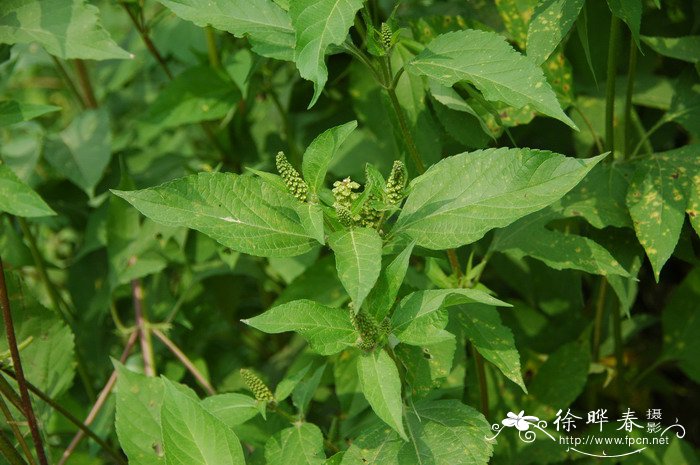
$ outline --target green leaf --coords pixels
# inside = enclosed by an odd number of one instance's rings
[[[7,126],[17,123],[31,120],[45,114],[61,110],[60,107],[49,105],[40,105],[24,103],[12,100],[0,101],[0,127]]]
[[[314,83],[314,95],[309,105],[309,109],[315,104],[323,89],[327,80],[328,73],[325,63],[325,55],[329,46],[342,44],[348,34],[349,29],[353,24],[356,12],[363,6],[363,0],[296,0],[290,3],[290,15],[295,32],[296,41],[294,59],[302,77]]]
[[[558,200],[578,183],[605,155],[583,160],[570,158],[550,152],[528,149],[511,149],[501,148],[465,153],[444,159],[430,168],[427,172],[412,181],[409,195],[391,234],[405,233],[417,241],[417,245],[431,249],[453,248],[474,242],[492,229],[505,226],[526,215],[541,209]]]
[[[517,52],[500,36],[491,32],[472,30],[446,33],[431,41],[423,52],[418,55],[408,65],[407,70],[412,73],[428,76],[444,85],[449,86],[461,81],[468,81],[480,90],[487,100],[501,102],[519,108],[529,105],[537,111],[560,120],[575,129],[575,125],[562,110],[554,92],[547,82],[541,69],[530,60]]]
[[[576,20],[584,4],[584,0],[545,0],[537,5],[534,15],[529,25],[527,43],[527,56],[532,59],[538,64],[542,64],[563,40],[566,36]]]
[[[265,457],[267,465],[323,465],[326,459],[324,451],[323,435],[321,431],[316,425],[309,423],[301,423],[285,429],[276,434],[269,439],[265,446]]]
[[[357,121],[352,121],[342,125],[331,128],[325,131],[314,139],[307,148],[303,156],[302,168],[303,176],[312,194],[317,194],[324,185],[326,174],[330,163],[339,148],[357,126]]]
[[[38,42],[51,54],[64,59],[92,59],[97,60],[134,58],[131,54],[120,48],[111,38],[100,22],[98,8],[89,4],[84,0],[3,0],[3,7],[0,11],[0,42],[9,44]]]
[[[697,35],[693,36],[685,36],[676,38],[668,37],[656,37],[642,36],[641,40],[656,52],[664,56],[693,63],[700,63],[700,36]]]
[[[700,181],[697,174],[700,169],[700,145],[690,145],[678,149],[656,154],[639,162],[629,188],[627,202],[637,236],[651,263],[657,282],[662,268],[673,252],[681,232],[687,210],[692,220],[698,216],[697,206],[691,200],[700,189]]]
[[[385,350],[381,350],[367,354],[359,358],[357,367],[360,387],[365,397],[376,414],[380,418],[401,436],[404,440],[408,441],[402,420],[403,405],[401,395],[401,382],[398,370],[394,362]]]
[[[127,456],[131,465],[149,465],[165,463],[164,457],[156,451],[162,451],[161,422],[161,407],[163,400],[163,381],[159,378],[148,377],[131,371],[118,362],[114,362],[117,373],[116,395],[116,413],[115,426],[121,447]]]
[[[60,133],[60,140],[53,140],[48,144],[45,156],[47,160],[56,170],[82,189],[92,198],[95,187],[102,177],[110,161],[112,150],[111,146],[112,140],[110,129],[110,117],[105,109],[98,110],[87,110],[76,116],[69,126]]]
[[[482,290],[474,289],[443,289],[441,290],[427,290],[414,292],[403,298],[397,307],[391,319],[393,334],[401,341],[408,344],[417,345],[432,344],[454,336],[442,330],[446,322],[446,318],[442,318],[442,310],[451,306],[469,303],[482,303],[495,306],[511,306],[491,296]]]
[[[641,0],[608,0],[608,5],[612,13],[627,24],[637,47],[639,47],[641,19],[643,7]]]
[[[310,250],[315,242],[308,234],[302,224],[303,204],[289,194],[272,187],[260,178],[224,173],[201,173],[165,183],[159,186],[135,191],[112,191],[117,195],[125,199],[145,215],[157,222],[170,226],[183,226],[198,230],[210,236],[225,246],[240,252],[258,256],[280,257],[300,255]]]
[[[381,322],[386,317],[393,306],[396,300],[398,293],[403,282],[408,268],[411,255],[416,242],[411,242],[385,269],[380,275],[375,286],[366,298],[365,305],[368,311],[377,321]]]
[[[6,164],[0,164],[0,212],[6,212],[13,215],[25,217],[36,217],[47,216],[56,214],[43,200],[42,198],[20,179],[16,175]]]
[[[329,245],[336,255],[336,266],[339,278],[352,300],[356,313],[360,309],[365,299],[374,285],[380,273],[381,269],[382,239],[376,230],[367,228],[356,228],[348,230],[335,232],[329,236]]]
[[[696,267],[673,292],[662,313],[662,319],[664,338],[663,356],[658,361],[671,360],[677,361],[681,369],[692,379],[697,383],[700,383],[700,359],[698,355],[700,351],[700,340],[697,336],[700,331],[700,314],[697,308],[697,304],[700,300],[700,269]]]
[[[161,410],[163,444],[167,465],[190,465],[194,464],[211,465],[245,465],[244,455],[239,441],[233,431],[220,420],[203,408],[201,404],[175,387],[177,386],[166,378],[162,378],[164,387],[163,402]]]
[[[412,396],[416,399],[421,399],[430,396],[433,390],[440,388],[452,371],[453,362],[457,346],[455,337],[432,344],[425,345],[421,347],[404,344],[400,344],[395,347],[394,351],[405,371],[405,385],[411,389]]]
[[[254,417],[259,413],[257,400],[247,395],[236,393],[226,393],[207,397],[202,402],[202,407],[225,423],[228,427],[232,427],[241,424]]]
[[[494,0],[496,8],[505,28],[508,38],[512,41],[523,51],[526,47],[528,28],[530,21],[538,4],[538,0]]]
[[[525,393],[528,393],[522,377],[520,359],[511,330],[501,322],[500,316],[496,308],[488,305],[478,304],[470,304],[464,306],[461,311],[457,312],[458,317],[467,336],[479,353],[487,360],[492,363],[509,379],[520,386]]]
[[[209,66],[199,66],[188,69],[174,78],[159,94],[156,100],[150,105],[146,118],[148,122],[161,127],[174,127],[186,124],[223,118],[232,110],[241,98],[241,93],[237,86],[228,75]]]
[[[260,55],[281,60],[293,61],[295,38],[290,18],[286,11],[270,0],[157,0],[162,4],[172,10],[176,15],[201,27],[209,25],[217,29],[229,32],[238,38],[247,37],[251,44],[253,51]]]
[[[357,339],[357,335],[353,327],[347,310],[329,307],[310,300],[298,300],[277,306],[260,315],[242,322],[267,333],[273,334],[291,331],[295,331],[302,335],[309,343],[312,349],[322,355],[331,355],[353,345]]]
[[[404,442],[394,431],[387,435],[385,426],[380,424],[364,429],[361,435],[351,445],[344,457],[342,465],[376,464],[391,465],[487,465],[493,451],[493,444],[483,438],[493,435],[488,422],[478,411],[455,400],[438,400],[416,403],[414,408],[408,409],[406,417],[410,442]]]
[[[496,232],[491,248],[519,258],[529,256],[542,261],[554,269],[574,269],[593,274],[630,277],[629,273],[623,268],[607,249],[591,239],[580,235],[567,233],[554,229],[546,228],[550,222],[563,218],[561,214],[554,210],[548,209],[530,215],[515,222],[507,227]]]

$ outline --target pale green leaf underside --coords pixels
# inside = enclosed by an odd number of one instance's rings
[[[173,383],[162,377],[164,387],[163,404],[161,410],[163,445],[167,465],[246,465],[241,445],[233,431],[220,420],[203,408],[201,404],[177,389]]]
[[[265,446],[265,457],[267,465],[324,465],[326,458],[324,452],[324,440],[322,432],[317,426],[310,423],[301,423],[285,429],[276,434],[269,439]]]
[[[656,52],[664,56],[694,63],[700,62],[700,34],[693,36],[685,36],[676,38],[670,37],[654,37],[642,36],[641,40]]]
[[[314,95],[308,108],[314,105],[321,93],[327,80],[328,73],[325,63],[325,55],[329,45],[341,45],[346,38],[349,29],[353,24],[356,13],[363,6],[363,0],[296,0],[290,3],[290,14],[293,26],[296,32],[296,41],[294,59],[302,77],[314,83]]]
[[[136,191],[112,191],[117,195],[125,199],[145,215],[157,222],[170,226],[185,226],[207,234],[225,246],[237,251],[257,256],[282,257],[299,255],[310,250],[315,242],[302,225],[300,215],[304,214],[303,204],[290,195],[268,184],[260,178],[226,173],[201,173],[176,180],[154,187]]]
[[[359,309],[375,283],[381,270],[382,241],[377,231],[369,228],[356,228],[348,230],[335,232],[329,236],[329,244],[335,254],[337,271],[341,282],[352,299],[355,309]]]
[[[61,109],[60,107],[49,105],[43,105],[31,104],[10,100],[0,102],[0,127],[7,126],[13,124],[30,120],[36,118],[45,114],[57,111]]]
[[[576,129],[575,125],[562,110],[554,92],[547,82],[542,70],[531,60],[515,51],[500,35],[490,32],[471,30],[445,33],[428,44],[425,50],[418,55],[407,66],[408,72],[427,76],[449,87],[460,81],[468,81],[478,88],[487,100],[502,102],[517,108],[521,108],[528,105],[545,115],[555,118]]]
[[[157,0],[162,4],[172,10],[176,15],[201,27],[209,25],[217,29],[228,32],[239,38],[247,36],[254,51],[262,56],[289,61],[293,61],[295,38],[289,15],[271,0]]]
[[[405,442],[394,432],[379,424],[365,429],[361,435],[355,440],[346,453],[341,464],[346,465],[374,464],[391,465],[487,465],[494,449],[492,443],[483,439],[493,434],[486,419],[477,411],[455,400],[439,400],[416,403],[412,408],[407,410],[406,421],[410,442]]]
[[[25,217],[35,217],[55,215],[55,212],[45,203],[43,199],[26,184],[5,164],[0,164],[0,212],[6,212],[13,215]]]
[[[247,395],[236,393],[226,393],[208,397],[201,402],[203,407],[230,427],[240,424],[254,417],[259,413],[257,400]]]
[[[124,59],[133,56],[121,48],[112,40],[109,34],[101,25],[98,8],[81,0],[4,0],[0,14],[0,42],[9,44],[38,42],[51,54],[64,59],[90,59],[99,60],[119,58]]]
[[[559,199],[577,184],[603,156],[583,160],[570,158],[550,152],[528,149],[512,149],[500,148],[466,153],[443,159],[411,183],[409,195],[392,233],[404,233],[415,239],[418,245],[431,249],[442,249],[458,247],[478,240],[491,229],[503,227],[530,213],[540,210]]]
[[[243,321],[247,324],[264,332],[273,334],[291,331],[297,332],[305,338],[314,350],[322,355],[330,355],[339,352],[355,343],[357,335],[351,321],[347,310],[330,307],[308,300],[297,300],[277,306],[258,316]]]
[[[401,395],[401,382],[398,370],[395,363],[385,350],[382,349],[376,352],[365,354],[358,359],[358,376],[361,390],[375,413],[404,439],[408,440],[402,420],[403,407]]]
[[[527,56],[539,64],[543,63],[563,40],[576,20],[584,4],[584,0],[546,0],[538,4],[533,17],[529,25],[527,41]]]
[[[325,131],[315,138],[307,148],[303,156],[302,169],[304,179],[309,187],[310,191],[315,194],[320,191],[324,184],[326,174],[330,163],[333,157],[337,152],[342,144],[357,126],[357,121],[351,121],[342,125],[331,128]]]

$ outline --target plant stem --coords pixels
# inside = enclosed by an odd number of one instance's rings
[[[146,376],[155,377],[156,373],[153,349],[151,338],[150,330],[145,319],[143,309],[143,287],[140,279],[131,280],[133,305],[136,325],[141,347],[144,366],[144,372]],[[132,257],[131,262],[135,261],[136,257]]]
[[[623,345],[621,327],[621,323],[620,308],[613,306],[611,310],[612,314],[613,326],[614,351],[616,362],[617,377],[618,397],[621,404],[626,399],[625,390],[626,392],[624,377],[625,370],[624,364]]]
[[[30,398],[17,344],[10,306],[8,292],[5,280],[5,274],[1,257],[0,258],[0,301],[9,349],[16,374],[16,378],[22,403],[22,410],[27,420],[39,462],[42,465],[48,465],[48,461],[43,446],[41,435]]]
[[[0,431],[0,454],[6,458],[9,465],[27,465],[23,458],[18,453],[3,431]]]
[[[600,346],[602,335],[602,324],[604,312],[607,287],[607,281],[605,277],[601,277],[599,286],[598,297],[596,303],[596,307],[594,325],[594,331],[592,353],[592,357],[593,361],[598,361],[600,357]]]
[[[85,103],[87,108],[94,109],[98,107],[87,68],[84,61],[80,59],[76,59],[74,62],[74,66],[76,70],[79,82],[82,89]]]
[[[172,80],[173,76],[166,62],[153,43],[146,29],[130,9],[126,3],[120,1],[120,4],[128,14],[150,54],[153,56],[170,80]]]
[[[402,108],[400,105],[397,95],[394,88],[388,88],[387,92],[397,117],[407,150],[411,158],[418,173],[422,174],[426,171],[425,166],[419,153],[412,136]]]
[[[606,141],[606,149],[614,153],[614,111],[615,97],[618,54],[620,31],[620,19],[613,15],[611,18],[607,65],[606,92],[606,109],[605,113],[606,129],[605,137]]]
[[[82,109],[86,109],[87,105],[82,94],[78,90],[75,84],[58,58],[52,55],[50,55],[59,74],[68,88],[71,93]]]
[[[99,412],[104,405],[116,382],[117,378],[117,371],[113,370],[107,382],[98,397],[95,403],[83,423],[86,426],[91,425]],[[64,452],[57,465],[64,465],[70,457],[85,436],[85,433],[82,429],[77,432]],[[119,360],[123,364],[131,352],[135,344],[139,333],[135,331],[131,333]]]
[[[590,120],[576,104],[571,107],[578,112],[588,129],[592,136],[595,145],[599,153],[604,152],[603,144],[599,136],[593,127]]]
[[[206,37],[208,53],[209,60],[211,67],[216,69],[221,68],[221,65],[217,48],[216,41],[216,37],[214,29],[209,25],[204,28]]]
[[[4,400],[3,396],[0,396],[0,410],[2,410],[3,415],[12,431],[14,436],[18,442],[27,460],[30,465],[35,465],[35,462],[28,445],[24,437],[18,428],[17,423],[13,417],[11,412]],[[1,392],[5,395],[4,391]],[[12,391],[14,395],[14,390],[12,390]]]
[[[216,391],[188,357],[184,354],[174,342],[158,329],[152,329],[153,334],[173,353],[183,365],[192,375],[202,387],[209,395],[215,395]]]
[[[634,41],[630,37],[630,47],[626,93],[623,124],[624,149],[623,154],[626,158],[629,154],[631,142],[631,126],[632,102],[637,64],[637,57],[638,51]]]
[[[629,158],[635,158],[641,148],[655,132],[659,129],[665,124],[670,121],[666,114],[659,119],[644,135],[638,143],[634,150]]]
[[[487,418],[489,417],[489,404],[488,391],[485,368],[483,359],[474,346],[473,349],[473,353],[476,369],[476,373],[478,381],[480,394],[481,413]]]
[[[67,410],[31,383],[26,382],[27,388],[42,401],[46,403],[77,427],[85,432],[86,435],[92,439],[105,451],[110,455],[121,465],[128,465],[125,459],[100,437]],[[17,381],[17,376],[14,372],[2,367],[1,371]]]

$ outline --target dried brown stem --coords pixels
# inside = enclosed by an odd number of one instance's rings
[[[158,329],[152,329],[153,334],[166,346],[192,375],[202,387],[209,395],[215,395],[216,391],[215,390],[203,375],[186,355],[181,351],[177,345]]]

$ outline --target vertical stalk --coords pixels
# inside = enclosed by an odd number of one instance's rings
[[[600,357],[600,347],[602,336],[602,324],[605,307],[605,303],[607,288],[607,281],[605,277],[601,277],[599,286],[598,297],[596,304],[594,326],[593,344],[592,351],[592,360],[596,363]]]
[[[4,456],[7,460],[9,465],[28,465],[19,454],[16,450],[12,444],[7,438],[4,432],[0,431],[0,455]]]
[[[421,174],[426,171],[425,166],[419,153],[412,136],[402,108],[401,107],[394,88],[390,87],[387,92],[397,117],[407,150],[411,158],[418,173]]]
[[[481,411],[485,418],[489,418],[489,405],[488,390],[485,369],[483,358],[473,346],[473,355],[475,363],[477,377],[479,385]]]
[[[632,124],[631,119],[632,105],[632,101],[637,64],[637,59],[638,51],[633,39],[630,37],[630,47],[626,93],[623,125],[624,149],[623,154],[625,158],[630,155],[631,143],[631,130]]]
[[[210,395],[215,395],[216,391],[207,380],[202,373],[198,370],[194,364],[179,348],[176,344],[158,329],[153,329],[152,332],[174,355],[192,375],[206,392]]]
[[[143,307],[143,288],[140,279],[136,279],[131,282],[135,320],[139,336],[144,366],[144,372],[147,376],[154,377],[156,373],[151,333],[148,323],[144,316]],[[133,256],[131,260],[136,260]]]
[[[75,99],[78,102],[82,109],[86,109],[87,105],[82,94],[78,90],[75,84],[58,58],[52,55],[50,55],[59,74]]]
[[[216,37],[214,29],[209,25],[205,27],[205,32],[207,44],[208,56],[211,67],[217,69],[222,67],[220,61],[216,43]]]
[[[5,280],[5,274],[1,257],[0,258],[0,308],[1,306],[8,344],[15,372],[23,408],[23,412],[27,420],[39,462],[42,465],[48,465],[47,459],[44,449],[40,431],[30,398],[17,344],[10,306],[8,292]]]
[[[614,352],[616,361],[618,396],[621,403],[626,399],[624,375],[625,371],[624,362],[623,345],[621,327],[621,323],[620,308],[617,306],[613,306],[611,310],[612,314],[613,326]]]
[[[19,429],[15,420],[12,415],[12,414],[5,401],[3,396],[0,396],[0,409],[7,422],[20,446],[27,460],[30,465],[35,465],[35,462],[28,445],[24,437]]]
[[[81,86],[86,106],[91,109],[97,108],[97,103],[87,68],[84,61],[80,59],[76,59],[74,62],[74,66],[76,70],[79,82]]]
[[[607,64],[606,91],[606,109],[605,113],[606,131],[605,135],[606,149],[614,153],[614,110],[618,56],[620,29],[620,19],[612,14],[610,29],[610,33]]]

